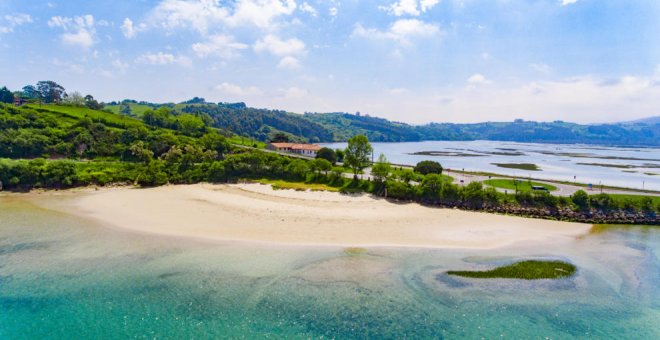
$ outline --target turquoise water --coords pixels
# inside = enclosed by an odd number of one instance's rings
[[[531,245],[481,251],[377,248],[367,249],[366,253],[350,256],[343,249],[328,247],[282,247],[229,243],[211,243],[130,233],[102,227],[91,222],[40,209],[23,202],[0,198],[0,339],[141,338],[175,339],[184,338],[534,338],[577,338],[660,339],[660,233],[658,229],[643,227],[614,227],[601,230],[562,246]],[[570,261],[579,267],[577,277],[557,281],[481,280],[448,277],[443,272],[450,269],[479,269],[523,258],[556,258]]]

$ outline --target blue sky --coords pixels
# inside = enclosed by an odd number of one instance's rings
[[[298,112],[360,112],[409,123],[444,122],[508,121],[517,118],[548,121],[603,122],[627,120],[660,114],[660,2],[655,0],[491,0],[385,0],[379,1],[325,0],[254,0],[228,1],[206,0],[64,1],[0,0],[0,84],[15,90],[39,80],[55,80],[67,88],[108,101],[127,98],[158,102],[178,102],[198,95],[210,101],[245,101],[249,106],[282,109]]]

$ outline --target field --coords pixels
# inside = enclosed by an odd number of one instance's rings
[[[152,106],[133,103],[128,103],[129,108],[130,107],[131,111],[131,115],[138,117],[141,117],[144,113],[144,112],[153,108]],[[106,105],[104,108],[116,114],[120,114],[120,110],[122,105]]]
[[[514,179],[491,179],[483,181],[484,184],[497,188],[512,190],[516,190],[516,184]],[[550,191],[554,191],[558,188],[549,184],[531,181],[523,180],[519,180],[517,187],[517,191],[528,191],[532,190],[532,186],[540,186],[544,187]]]
[[[141,127],[145,125],[138,120],[117,114],[109,113],[101,111],[93,110],[84,107],[80,107],[57,105],[50,105],[27,105],[32,109],[43,112],[45,111],[55,113],[61,116],[77,121],[81,119],[88,118],[95,122],[101,122],[109,126],[119,128]]]

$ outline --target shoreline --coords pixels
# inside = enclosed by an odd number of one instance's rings
[[[515,245],[521,242],[544,245],[570,241],[589,232],[593,225],[503,215],[426,206],[415,203],[398,203],[367,195],[346,196],[338,193],[283,190],[273,190],[270,185],[252,184],[195,184],[157,187],[145,189],[125,187],[103,188],[82,188],[70,190],[37,192],[26,195],[4,195],[0,197],[16,197],[27,200],[41,207],[96,221],[103,225],[128,231],[210,241],[239,242],[286,245],[349,247],[391,247],[489,249]]]

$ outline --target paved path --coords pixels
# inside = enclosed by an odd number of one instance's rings
[[[601,193],[600,188],[589,189],[585,187],[542,180],[536,179],[532,179],[532,181],[556,186],[558,190],[550,192],[554,195],[559,196],[570,196],[579,190],[583,190],[590,194],[594,194]],[[482,182],[489,179],[498,179],[502,178],[506,179],[510,179],[510,177],[486,176],[453,172],[445,173],[454,178],[454,183],[461,185],[466,185],[472,182]],[[660,196],[660,193],[639,192],[633,189],[629,190],[603,188],[601,192],[609,194],[632,194],[656,196]],[[498,191],[505,192],[505,189],[498,189]],[[509,194],[514,190],[508,190]],[[464,183],[460,183],[462,179]],[[521,180],[525,180],[522,177]]]

